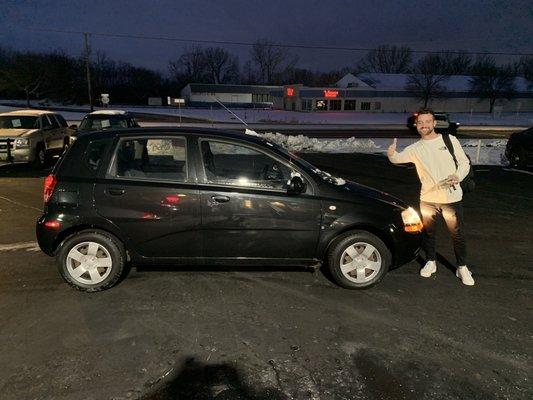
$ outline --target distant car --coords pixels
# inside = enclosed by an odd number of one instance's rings
[[[64,118],[59,113],[41,110],[19,110],[0,114],[0,161],[31,163],[38,168],[42,168],[51,156],[63,153],[70,143],[70,137],[74,134],[74,130],[69,128]]]
[[[141,128],[142,129],[98,132],[80,136],[45,180],[44,191],[44,212],[37,224],[37,237],[41,250],[57,259],[59,271],[67,283],[80,290],[93,292],[110,288],[120,280],[129,262],[138,265],[202,264],[209,265],[317,266],[324,261],[339,285],[350,289],[366,288],[377,283],[389,269],[413,260],[418,254],[423,225],[416,211],[399,200],[385,193],[354,182],[348,182],[322,171],[277,145],[255,136],[209,129]]]
[[[86,132],[98,131],[102,130],[139,127],[139,125],[132,114],[126,111],[120,110],[99,110],[86,115],[81,122],[77,130],[77,135]]]
[[[505,154],[511,166],[516,167],[525,167],[528,165],[533,163],[533,127],[524,131],[512,133],[507,143]]]
[[[444,133],[455,134],[460,126],[460,123],[450,121],[449,114],[445,113],[435,113],[435,119],[437,123],[436,128],[435,126],[435,131],[439,133]],[[413,113],[408,119],[407,123],[407,127],[411,130],[415,132],[417,131],[416,126],[416,120],[418,116],[418,113]]]

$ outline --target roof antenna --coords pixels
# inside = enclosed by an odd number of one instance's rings
[[[219,104],[227,111],[234,116],[242,123],[247,127],[248,127],[248,124],[240,118],[232,111],[228,108],[214,95],[211,96],[217,101],[218,105]]]

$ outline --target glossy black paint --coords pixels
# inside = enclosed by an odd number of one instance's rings
[[[100,132],[80,137],[58,163],[53,171],[59,182],[36,227],[39,245],[46,254],[54,255],[64,239],[77,230],[92,228],[107,231],[120,238],[133,262],[147,264],[168,264],[185,263],[212,264],[311,265],[323,260],[331,243],[342,233],[356,229],[367,230],[379,236],[391,250],[396,264],[400,265],[417,257],[421,235],[404,232],[401,212],[407,205],[387,194],[353,182],[339,185],[320,176],[314,167],[278,147],[260,138],[243,134],[204,129],[168,129],[159,128]],[[305,193],[292,194],[279,190],[209,184],[204,172],[199,143],[201,137],[243,144],[265,153],[299,173],[307,185]],[[153,137],[158,135],[187,137],[187,179],[184,183],[127,178],[109,178],[106,173],[119,138],[144,136]],[[104,140],[107,146],[98,170],[88,172],[81,167],[73,174],[73,156],[78,162],[84,160],[87,146],[96,140]],[[44,227],[44,221],[59,220],[62,226],[54,231]]]
[[[526,166],[533,163],[533,127],[520,132],[516,132],[511,135],[507,143],[505,153],[507,158],[514,167],[514,165],[521,166]]]

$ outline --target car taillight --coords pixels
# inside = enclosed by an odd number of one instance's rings
[[[48,202],[52,195],[54,190],[57,183],[57,179],[56,179],[55,175],[51,174],[46,177],[44,181],[43,198],[45,204]]]

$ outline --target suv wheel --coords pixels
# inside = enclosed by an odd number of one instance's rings
[[[46,152],[43,144],[41,143],[40,143],[36,146],[34,156],[33,165],[35,168],[40,169],[44,168],[47,158]]]
[[[329,269],[334,279],[340,286],[350,289],[361,289],[371,287],[380,281],[387,271],[391,263],[392,258],[391,253],[387,247],[377,236],[365,231],[354,231],[340,237],[331,247],[328,254],[328,263]]]
[[[509,158],[508,160],[510,164],[511,167],[519,167],[517,168],[525,167],[525,160],[523,152],[521,149],[513,149],[509,154]]]
[[[94,292],[107,289],[115,285],[123,275],[125,268],[125,253],[123,245],[114,237],[106,233],[98,231],[82,231],[67,238],[61,245],[57,258],[59,271],[64,280],[72,286],[81,291]]]

